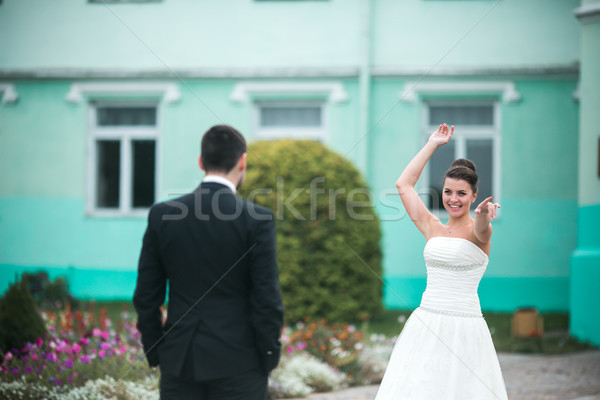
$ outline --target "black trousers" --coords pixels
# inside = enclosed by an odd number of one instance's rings
[[[257,369],[233,376],[215,379],[198,381],[193,378],[193,365],[187,356],[182,376],[175,376],[167,372],[161,370],[160,386],[160,400],[167,400],[265,400],[267,395],[268,377],[261,369]]]

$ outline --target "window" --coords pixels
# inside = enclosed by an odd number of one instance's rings
[[[428,188],[429,193],[422,193],[428,195],[430,208],[434,211],[444,210],[442,202],[442,188],[444,174],[454,160],[458,158],[468,158],[475,163],[479,179],[478,196],[473,209],[485,198],[494,195],[495,201],[499,201],[500,179],[499,175],[500,171],[499,162],[500,139],[498,123],[499,119],[499,104],[495,101],[485,101],[469,102],[465,101],[435,102],[424,102],[423,140],[426,141],[439,124],[444,122],[455,125],[455,132],[451,141],[436,151],[430,160],[424,174],[424,187]]]
[[[96,215],[130,215],[141,214],[156,201],[156,169],[157,160],[156,153],[158,134],[158,109],[156,104],[100,103],[90,102],[89,166],[90,174],[88,181],[88,211]]]
[[[324,102],[284,102],[266,101],[264,102],[255,102],[255,117],[256,135],[257,139],[265,139],[269,140],[282,138],[303,139],[309,139],[322,141],[326,141],[326,119]]]

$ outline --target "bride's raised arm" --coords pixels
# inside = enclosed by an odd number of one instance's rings
[[[427,208],[415,190],[415,186],[427,162],[438,147],[448,143],[454,132],[454,125],[450,128],[444,123],[431,135],[427,143],[411,161],[396,182],[396,187],[400,195],[403,204],[409,216],[421,233],[425,236],[426,240],[430,238],[432,224],[439,221]]]

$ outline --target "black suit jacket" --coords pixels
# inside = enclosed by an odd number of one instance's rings
[[[232,376],[259,367],[267,374],[277,365],[280,353],[279,339],[283,323],[283,308],[278,279],[274,218],[272,211],[239,198],[226,186],[216,183],[203,183],[193,192],[176,199],[156,204],[150,210],[139,262],[137,284],[133,300],[138,316],[138,327],[148,362],[152,366],[160,365],[162,370],[180,377],[185,358],[189,353],[193,358],[193,375],[199,380]],[[168,283],[168,316],[164,327],[161,322],[160,306],[164,303]]]

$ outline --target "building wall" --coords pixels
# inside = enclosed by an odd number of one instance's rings
[[[600,55],[597,50],[600,39],[600,1],[582,1],[582,6],[576,13],[581,23],[581,56],[582,60],[581,77],[581,100],[579,146],[579,155],[578,228],[577,247],[572,256],[571,263],[570,297],[571,309],[570,321],[572,335],[600,346],[600,311],[597,306],[600,301],[600,156],[600,131],[597,121],[597,115],[600,108]]]
[[[129,298],[134,288],[136,263],[146,222],[143,217],[102,218],[85,215],[88,103],[73,104],[65,99],[73,83],[101,82],[168,82],[177,85],[182,97],[175,103],[160,103],[159,198],[164,199],[194,188],[202,176],[196,165],[200,135],[212,124],[225,122],[239,128],[249,139],[253,140],[252,101],[236,102],[230,98],[238,82],[340,83],[348,97],[345,101],[326,100],[329,117],[328,145],[360,166],[375,194],[377,210],[382,219],[386,306],[399,308],[416,307],[426,284],[422,254],[424,240],[405,215],[394,188],[394,181],[422,144],[421,125],[424,98],[418,94],[412,103],[401,98],[408,83],[453,83],[510,82],[522,99],[507,102],[499,92],[492,93],[501,107],[501,215],[495,222],[494,245],[488,270],[479,290],[483,308],[508,311],[529,304],[544,310],[567,310],[569,306],[569,258],[576,246],[578,202],[578,104],[572,97],[577,88],[579,26],[572,13],[578,1],[493,1],[445,2],[413,0],[290,2],[233,0],[218,2],[176,1],[142,4],[97,4],[24,0],[0,4],[0,83],[12,84],[19,95],[18,103],[0,105],[0,291],[21,271],[42,267],[54,274],[67,274],[76,297]]]

